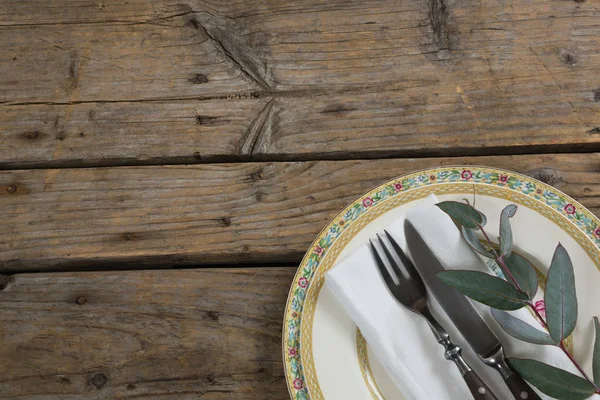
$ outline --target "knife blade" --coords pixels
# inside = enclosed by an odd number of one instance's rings
[[[508,366],[505,359],[502,345],[498,339],[468,299],[456,289],[445,284],[435,274],[447,270],[411,222],[405,221],[405,233],[407,244],[412,260],[428,288],[465,339],[480,358],[485,364],[497,370],[501,375],[515,399],[522,400],[535,400],[540,398],[520,376]]]

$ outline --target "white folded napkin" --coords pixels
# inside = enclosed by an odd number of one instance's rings
[[[443,357],[444,350],[436,341],[425,320],[421,317],[403,308],[390,294],[377,269],[369,245],[365,243],[335,265],[326,275],[325,290],[330,290],[359,328],[374,353],[403,394],[409,399],[426,400],[459,400],[472,398],[455,365]],[[487,266],[462,238],[459,231],[450,218],[435,205],[439,200],[432,194],[408,212],[406,217],[414,226],[448,269],[463,269],[489,271]],[[559,349],[553,346],[543,346],[526,343],[511,337],[502,330],[490,314],[489,307],[472,302],[502,343],[507,356],[534,359],[577,373],[576,369]],[[483,365],[435,300],[434,296],[429,294],[432,312],[448,332],[452,341],[462,347],[464,357],[470,365],[490,387],[500,399],[513,399],[497,371]],[[393,222],[387,229],[405,250],[407,245],[404,235],[404,217]],[[526,308],[512,313],[534,326],[543,329]],[[543,399],[551,398],[538,392]]]

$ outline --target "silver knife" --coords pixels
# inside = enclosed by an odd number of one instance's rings
[[[499,372],[515,399],[522,400],[540,400],[540,398],[522,378],[507,365],[501,343],[468,299],[458,291],[442,282],[435,274],[442,271],[446,270],[444,266],[411,223],[406,220],[405,227],[405,233],[408,247],[412,259],[430,291],[436,298],[444,310],[475,352],[487,366],[494,368]]]

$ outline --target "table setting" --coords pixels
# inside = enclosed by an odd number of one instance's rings
[[[280,400],[510,400],[515,399],[600,400],[600,271],[600,0],[452,1],[448,0],[304,1],[4,0],[0,18],[0,209],[3,215],[0,248],[0,398],[19,400]]]
[[[511,171],[472,166],[456,166],[417,171],[385,183],[360,197],[337,215],[319,235],[303,259],[290,290],[283,329],[283,354],[288,387],[291,399],[577,399],[600,398],[597,382],[600,372],[599,325],[600,299],[596,289],[600,281],[600,231],[597,218],[574,200],[547,184]],[[517,290],[509,283],[512,278]]]

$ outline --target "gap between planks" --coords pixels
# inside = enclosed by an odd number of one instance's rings
[[[297,154],[276,154],[270,153],[207,155],[200,158],[193,156],[158,157],[145,159],[119,158],[96,160],[57,160],[41,162],[0,162],[0,171],[46,169],[88,169],[86,168],[164,166],[242,163],[267,162],[347,161],[354,161],[384,159],[431,158],[435,157],[454,158],[470,156],[521,156],[547,154],[587,154],[600,152],[600,143],[578,143],[576,144],[553,144],[510,146],[493,146],[477,148],[453,148],[376,150]],[[259,138],[256,133],[251,137],[250,148],[256,147]]]

